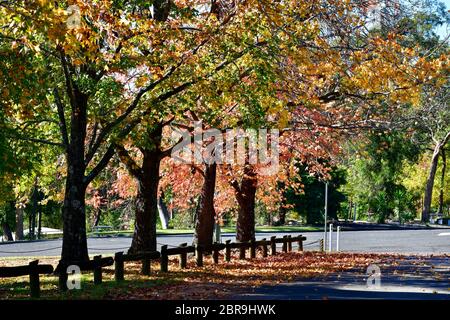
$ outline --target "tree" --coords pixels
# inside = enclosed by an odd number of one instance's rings
[[[163,124],[159,123],[152,127],[148,126],[143,138],[144,141],[139,148],[142,158],[142,164],[140,167],[135,160],[131,157],[129,152],[122,146],[117,146],[118,156],[125,165],[130,173],[137,182],[138,186],[136,195],[135,224],[133,239],[129,252],[152,251],[156,251],[156,222],[158,214],[158,189],[160,177],[160,163],[162,159],[170,154],[170,150],[161,150]]]
[[[0,195],[1,193],[0,202],[0,222],[3,234],[7,241],[14,241],[11,230],[14,225],[14,221],[11,221],[10,206],[11,203],[14,198],[13,195],[12,185],[10,180],[13,176],[14,171],[13,162],[13,155],[8,143],[7,139],[4,134],[5,130],[0,130],[0,152],[2,155],[2,161],[0,161]],[[4,115],[1,109],[0,111],[0,123],[1,127],[4,127]]]
[[[57,182],[55,178],[57,167],[51,168],[54,166],[56,156],[53,147],[48,147],[40,148],[36,145],[23,141],[10,138],[32,124],[24,121],[20,126],[16,128],[12,126],[7,117],[1,117],[0,122],[1,133],[0,142],[3,155],[2,165],[0,169],[2,178],[0,179],[1,191],[0,201],[2,208],[4,205],[4,212],[8,217],[4,222],[8,224],[8,229],[12,230],[15,225],[15,240],[23,240],[24,236],[23,228],[26,210],[27,206],[37,208],[37,202],[45,199],[36,199],[33,195],[37,188],[37,183],[41,184],[40,188],[44,191],[46,191],[45,198],[49,198],[57,192],[51,192],[45,187],[56,186]],[[36,210],[28,210],[30,221],[32,222],[36,221]],[[30,232],[31,237],[35,234]],[[33,230],[37,229],[35,224]],[[38,232],[40,223],[38,223]],[[31,229],[32,223],[29,224]]]
[[[213,240],[214,225],[216,221],[216,214],[214,206],[214,196],[216,188],[217,163],[213,163],[211,164],[206,164],[203,173],[204,181],[201,190],[199,202],[196,211],[196,221],[195,226],[194,241],[196,244],[206,246],[212,244]]]
[[[168,117],[172,120],[182,117],[183,112],[188,110],[193,111],[198,95],[207,92],[212,92],[208,86],[215,77],[222,77],[221,82],[226,83],[228,78],[224,77],[234,67],[230,64],[238,65],[241,58],[251,56],[253,51],[260,50],[265,44],[251,37],[252,28],[255,27],[254,13],[241,13],[236,9],[248,6],[243,3],[239,5],[231,0],[228,4],[224,1],[220,3],[213,2],[210,9],[204,9],[203,14],[209,14],[206,18],[199,17],[195,22],[199,26],[199,30],[213,28],[204,34],[204,38],[193,51],[198,64],[211,64],[213,68],[208,77],[203,77],[202,81],[190,82],[183,91],[188,91],[173,97],[166,103],[171,105],[162,110],[156,118],[164,118]],[[142,198],[142,205],[137,205],[135,231],[130,251],[149,250],[156,250],[156,219],[158,211],[157,200],[159,180],[159,164],[162,159],[170,154],[171,148],[161,150],[163,128],[172,121],[164,122],[148,119],[144,125],[139,126],[136,130],[142,130],[145,134],[136,134],[141,137],[131,143],[139,148],[143,158],[143,165],[141,169],[123,147],[118,147],[121,160],[126,164],[129,170],[139,183],[138,200]],[[251,41],[243,42],[236,34],[250,33],[245,36]],[[177,9],[170,6],[164,10],[169,14]],[[242,28],[241,21],[249,21],[247,28]],[[199,14],[191,7],[185,8],[193,14]],[[180,79],[192,77],[192,75],[182,74]],[[215,16],[214,22],[208,21],[209,15]],[[200,71],[195,67],[192,71],[194,76]],[[161,22],[165,22],[169,15],[165,15]],[[226,34],[228,29],[233,30],[233,34]],[[142,140],[146,141],[147,145],[141,143]],[[200,205],[201,209],[208,207]],[[224,54],[228,58],[223,60]],[[211,204],[212,200],[205,200]],[[219,35],[219,31],[224,33]],[[214,189],[210,192],[214,194]]]
[[[353,151],[346,156],[350,159],[344,162],[348,169],[348,177],[349,183],[347,187],[347,191],[352,200],[357,203],[360,213],[374,216],[378,222],[384,222],[386,219],[394,217],[394,213],[398,213],[399,219],[407,211],[412,209],[414,203],[414,199],[413,195],[407,192],[402,180],[404,172],[404,168],[408,163],[412,164],[416,162],[421,151],[420,146],[412,143],[408,133],[396,131],[370,131],[357,142],[353,142]]]
[[[8,110],[19,106],[21,114],[29,118],[50,118],[55,125],[50,132],[42,133],[37,137],[24,132],[17,138],[61,147],[66,155],[67,176],[63,206],[64,233],[63,240],[62,261],[86,261],[88,257],[86,234],[85,196],[87,187],[105,167],[115,153],[115,148],[142,120],[160,107],[162,103],[241,58],[250,50],[256,50],[259,44],[245,38],[239,38],[239,46],[221,47],[223,35],[232,38],[233,34],[225,32],[226,25],[214,19],[204,19],[203,14],[189,4],[178,2],[170,6],[170,21],[164,22],[169,12],[165,1],[156,1],[153,7],[140,1],[109,1],[101,2],[81,0],[74,2],[76,10],[67,17],[65,10],[67,2],[41,1],[37,2],[21,1],[1,3],[1,44],[8,56],[15,56],[14,62],[18,65],[7,64],[3,69],[2,81],[7,91],[1,102]],[[243,30],[241,22],[248,17],[255,23],[256,19],[255,9],[247,11],[251,4],[244,2],[233,11],[228,20],[236,30]],[[24,71],[18,77],[14,72],[16,67]],[[154,10],[160,7],[167,8],[163,10]],[[205,48],[216,48],[213,52]]]
[[[440,182],[439,205],[438,209],[438,213],[443,214],[444,212],[444,197],[446,181],[445,181],[447,170],[446,172],[447,166],[447,161],[446,150],[442,148],[441,153],[442,165]]]
[[[402,35],[399,43],[403,46],[413,49],[418,53],[418,62],[424,67],[428,64],[428,70],[424,69],[419,72],[418,80],[422,82],[424,78],[419,73],[428,73],[428,78],[419,89],[415,105],[412,109],[408,103],[402,108],[392,113],[390,128],[394,130],[408,130],[415,129],[416,133],[412,135],[415,142],[424,145],[428,145],[430,139],[434,145],[428,177],[424,193],[424,200],[422,212],[422,221],[428,221],[431,203],[433,187],[441,148],[441,143],[445,143],[446,128],[448,124],[443,119],[449,115],[440,113],[448,108],[445,98],[441,101],[442,105],[436,108],[430,100],[442,98],[442,92],[446,91],[446,79],[448,72],[448,46],[445,41],[440,41],[439,37],[435,32],[436,27],[449,22],[450,16],[443,3],[436,1],[418,1],[402,4],[401,17],[393,27],[379,30],[385,36],[392,31]],[[377,201],[385,206],[386,199]]]
[[[416,127],[418,127],[428,140],[433,143],[433,147],[430,164],[428,176],[424,193],[424,197],[422,215],[422,221],[427,222],[429,221],[434,183],[440,157],[444,154],[444,149],[450,139],[450,109],[448,103],[448,88],[445,86],[436,92],[429,90],[424,94],[424,100],[421,108],[415,112],[412,117]],[[445,157],[443,159],[445,163]]]
[[[337,119],[348,110],[349,101],[371,100],[372,106],[389,96],[390,101],[414,101],[418,95],[418,87],[434,74],[425,70],[431,65],[426,59],[418,59],[415,51],[399,45],[394,34],[384,39],[377,37],[364,41],[346,36],[363,28],[356,20],[352,3],[321,2],[213,1],[210,8],[202,1],[97,1],[87,0],[65,1],[28,1],[0,2],[0,43],[2,63],[0,77],[2,92],[0,103],[10,121],[20,125],[24,120],[35,124],[13,134],[15,139],[58,147],[65,154],[66,182],[62,212],[64,225],[62,262],[86,261],[88,257],[86,234],[86,191],[90,183],[96,179],[119,149],[123,161],[129,151],[143,151],[141,168],[147,172],[138,179],[142,196],[137,201],[136,251],[154,247],[160,153],[160,126],[164,126],[162,119],[180,118],[187,109],[196,109],[197,96],[202,96],[214,107],[208,110],[215,113],[226,105],[232,109],[230,119],[246,128],[262,126],[281,127],[292,112],[307,107]],[[243,179],[236,191],[242,205],[240,221],[238,237],[245,239],[252,234],[257,175],[247,162],[241,170]],[[360,103],[354,117],[360,120],[366,110]],[[142,137],[149,145],[140,144],[133,137]],[[242,82],[234,93],[236,79]],[[269,121],[270,116],[277,118],[276,125]],[[69,2],[72,6],[70,12],[66,11]],[[131,169],[139,170],[137,162]]]
[[[285,196],[286,198],[286,204],[291,206],[294,211],[298,212],[301,216],[305,217],[308,224],[316,224],[323,223],[324,217],[325,184],[323,179],[320,179],[320,176],[311,174],[307,169],[305,165],[298,164],[299,170],[297,175],[292,178],[294,179],[298,179],[302,186],[302,190],[300,194],[292,189],[288,189]],[[328,194],[328,217],[331,219],[336,219],[341,208],[341,203],[345,201],[347,197],[338,189],[346,183],[345,176],[345,171],[337,168],[333,168],[329,173],[330,177],[328,181],[329,185]]]

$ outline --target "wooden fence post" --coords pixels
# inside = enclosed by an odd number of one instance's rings
[[[298,251],[303,251],[303,244],[302,235],[300,235],[298,242]]]
[[[291,235],[288,235],[288,251],[291,252],[292,252],[292,239]]]
[[[59,262],[59,266],[58,283],[60,292],[64,292],[68,290],[67,285],[68,278],[67,269],[67,265],[61,261]]]
[[[123,252],[117,252],[115,255],[114,259],[115,263],[115,280],[118,281],[123,281],[124,279],[124,267]]]
[[[232,261],[231,260],[231,240],[226,240],[225,245],[225,260],[228,262]]]
[[[283,236],[282,251],[286,253],[287,251],[287,236]]]
[[[31,297],[34,298],[39,298],[40,296],[40,282],[38,269],[38,265],[39,261],[37,260],[29,263],[30,273],[29,272],[30,289]]]
[[[196,255],[197,265],[198,267],[202,267],[203,265],[203,247],[201,245],[197,245],[196,248]]]
[[[146,258],[145,257],[142,261],[142,269],[141,271],[143,275],[149,276],[151,272],[151,260]]]
[[[264,238],[262,239],[263,243],[262,249],[263,251],[263,257],[267,257],[268,253],[267,243],[266,242],[266,238]]]
[[[168,272],[168,259],[167,250],[168,246],[167,245],[163,245],[161,248],[160,266],[161,273],[162,272]]]
[[[218,248],[214,248],[213,251],[213,258],[214,264],[218,264],[219,262],[219,252]]]
[[[271,239],[271,255],[276,255],[276,236],[272,236]]]
[[[185,251],[181,253],[180,252],[179,259],[179,266],[181,269],[185,269],[187,266],[187,252]],[[187,247],[187,243],[183,243],[179,245],[181,246],[179,247]]]
[[[102,282],[102,270],[101,259],[101,255],[99,255],[94,257],[94,284],[97,285],[101,284]]]
[[[241,245],[243,246],[240,246],[239,251],[240,249],[239,259],[244,260],[246,257],[246,249],[245,245]],[[244,244],[243,242],[242,244]]]
[[[252,259],[255,258],[256,258],[256,246],[255,239],[252,239],[250,243],[250,255]]]

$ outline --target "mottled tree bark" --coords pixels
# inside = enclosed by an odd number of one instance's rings
[[[143,164],[140,176],[135,176],[138,182],[138,193],[136,199],[135,222],[135,227],[131,246],[128,252],[130,253],[134,253],[142,251],[156,251],[157,246],[156,233],[156,226],[158,211],[158,199],[157,195],[159,182],[160,154],[159,149],[154,151],[143,150]]]
[[[138,190],[135,205],[135,219],[134,232],[131,246],[128,252],[133,253],[144,251],[155,251],[157,247],[156,234],[156,226],[158,213],[158,190],[160,175],[160,162],[166,153],[161,150],[162,129],[164,125],[158,124],[153,128],[149,128],[146,133],[146,146],[141,147],[140,151],[142,155],[142,165],[140,166],[135,162],[123,146],[116,146],[117,152],[122,163],[124,163],[130,173],[136,180],[138,184]]]
[[[64,201],[62,210],[63,222],[63,242],[61,259],[63,263],[75,261],[85,262],[89,260],[87,244],[86,227],[85,197],[87,185],[85,178],[85,172],[86,168],[85,159],[85,141],[87,129],[87,103],[88,97],[75,88],[67,94],[72,97],[71,107],[72,105],[70,136],[70,142],[67,148],[67,174]]]
[[[195,231],[194,239],[194,243],[205,246],[213,243],[214,225],[215,220],[214,197],[216,182],[216,176],[217,166],[214,162],[213,164],[206,164],[204,174],[204,182],[202,188],[198,207],[197,207]]]
[[[234,181],[232,184],[234,188],[237,201],[239,206],[238,211],[236,240],[241,241],[249,241],[255,238],[255,207],[257,184],[257,174],[253,165],[246,164],[244,168],[244,173],[240,186]]]
[[[86,186],[83,181],[84,171],[81,174],[78,169],[77,171],[75,166],[69,166],[69,170],[66,183],[66,188],[64,202],[62,210],[63,214],[63,235],[62,258],[64,262],[78,261],[85,262],[89,260],[88,253],[86,233],[86,223],[85,202]]]

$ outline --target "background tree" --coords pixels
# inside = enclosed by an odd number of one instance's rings
[[[286,204],[290,206],[291,210],[295,210],[300,216],[304,217],[307,224],[316,224],[323,223],[324,215],[325,184],[323,179],[320,179],[320,176],[311,174],[307,169],[305,165],[298,164],[299,168],[298,175],[292,178],[298,179],[302,186],[302,190],[300,194],[293,189],[289,189],[285,194],[286,200]],[[337,219],[338,213],[341,209],[341,204],[346,200],[346,196],[339,190],[346,183],[345,176],[345,171],[334,167],[329,173],[330,177],[328,181],[329,185],[328,190],[328,215],[329,219]]]
[[[398,132],[372,132],[368,137],[367,143],[359,143],[354,152],[348,155],[350,161],[345,164],[348,168],[349,174],[349,184],[347,191],[352,200],[357,203],[359,216],[369,214],[379,222],[384,223],[387,218],[397,218],[397,214],[414,211],[414,198],[412,194],[407,194],[405,186],[402,183],[403,168],[406,163],[415,163],[420,151],[420,147],[412,143],[406,135]]]
[[[224,24],[214,19],[203,19],[203,13],[185,3],[177,3],[167,23],[161,23],[160,17],[152,16],[152,7],[139,1],[123,2],[74,1],[79,8],[80,22],[67,28],[67,17],[62,10],[68,6],[66,2],[55,3],[50,1],[1,3],[2,47],[7,49],[7,54],[22,58],[14,60],[24,72],[17,78],[11,78],[13,65],[6,65],[2,80],[9,93],[3,97],[2,104],[8,109],[17,104],[29,118],[45,115],[55,123],[59,132],[54,139],[29,136],[25,131],[21,138],[58,146],[64,150],[67,160],[67,175],[63,211],[64,229],[62,261],[83,261],[88,259],[86,238],[85,195],[87,186],[105,167],[114,154],[117,141],[124,138],[147,116],[163,102],[245,55],[246,50],[255,48],[255,42],[247,42],[245,37],[236,38],[241,45],[232,47],[221,47],[223,36],[230,37],[243,26],[242,18],[256,23],[258,8],[247,2],[240,3],[239,10],[235,9],[230,17],[241,16],[233,19],[233,33],[224,33]],[[195,58],[211,52],[203,47],[216,48],[213,61],[208,54],[205,59]],[[157,2],[156,7],[164,4]]]
[[[425,144],[432,144],[432,152],[428,176],[424,193],[424,198],[422,214],[422,221],[429,222],[434,183],[438,167],[439,160],[445,152],[444,150],[450,139],[450,114],[448,88],[445,86],[436,92],[425,91],[422,106],[420,109],[413,112],[412,118],[414,122],[414,126],[420,130],[417,135],[418,139],[425,137],[425,141],[421,142]],[[445,176],[445,165],[443,168],[443,176]],[[443,180],[441,177],[441,186]],[[445,163],[445,155],[443,159]]]

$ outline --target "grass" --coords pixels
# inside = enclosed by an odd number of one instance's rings
[[[321,227],[311,226],[263,226],[259,227],[256,227],[256,232],[306,232],[321,231],[322,229]]]
[[[321,231],[321,227],[309,226],[256,226],[256,232],[262,232],[260,233],[269,232],[302,232]],[[131,236],[134,232],[131,230],[125,230],[123,231],[108,231],[93,233],[94,232],[88,233],[88,236],[94,237],[99,235],[104,236]],[[186,234],[193,234],[195,230],[191,229],[168,229],[164,230],[162,229],[158,229],[157,232],[158,235],[163,235]],[[236,226],[231,226],[229,227],[222,227],[221,230],[222,233],[232,233],[236,232]]]
[[[158,277],[157,273],[149,277],[141,275],[139,271],[140,267],[140,263],[126,263],[126,272],[125,281],[118,282],[114,281],[114,271],[113,266],[104,268],[102,273],[103,281],[102,285],[93,285],[93,272],[83,272],[81,279],[81,290],[71,290],[61,293],[58,289],[58,277],[51,275],[40,275],[41,299],[62,300],[78,300],[91,299],[96,300],[103,299],[112,292],[116,295],[126,295],[132,287],[135,290],[151,290],[156,287],[177,283],[177,278],[164,277]],[[0,300],[8,299],[21,300],[26,300],[31,299],[29,296],[29,280],[28,276],[24,276],[13,278],[0,278]],[[33,257],[16,257],[0,262],[1,266],[23,265],[34,259]],[[38,257],[41,264],[52,264],[55,268],[59,258],[55,257]]]
[[[296,233],[309,232],[320,231],[323,229],[321,227],[311,226],[256,226],[256,232],[264,233],[279,232],[298,232]],[[88,232],[88,237],[104,236],[129,237],[133,235],[133,230],[121,230],[119,231],[108,231],[92,232]],[[194,229],[158,229],[157,232],[158,235],[171,235],[190,234],[194,233]],[[222,233],[236,233],[236,226],[228,226],[220,228]],[[53,234],[49,235],[44,235],[42,239],[48,240],[61,238],[63,234]]]

